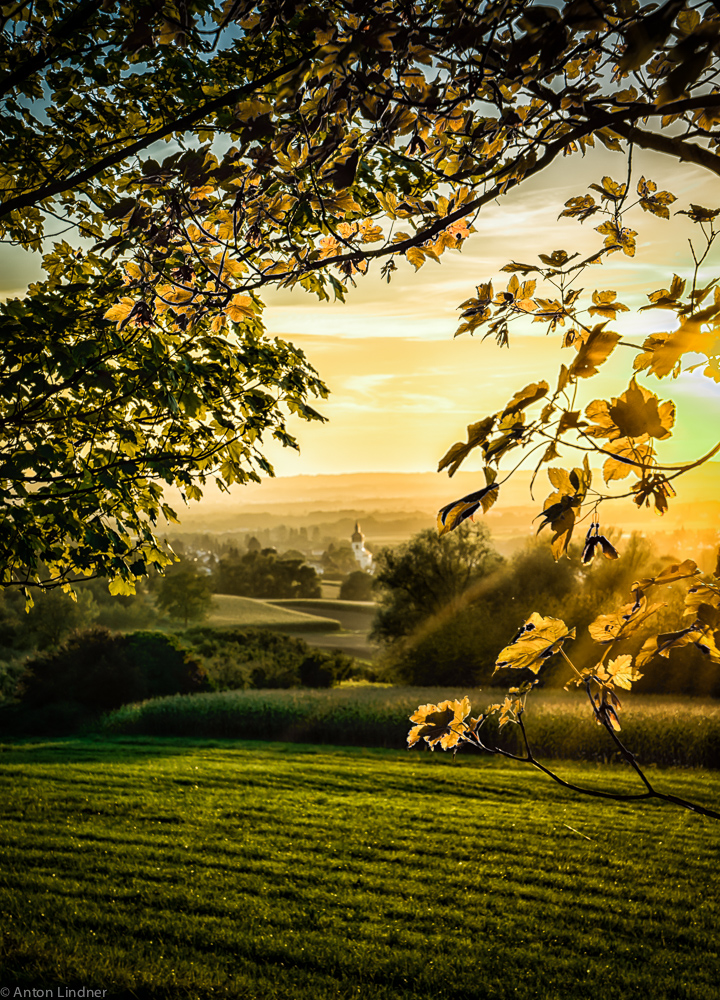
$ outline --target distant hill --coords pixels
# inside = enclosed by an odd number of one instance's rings
[[[484,486],[482,473],[458,472],[453,478],[428,472],[424,473],[364,473],[284,477],[265,480],[262,484],[233,489],[228,495],[208,492],[208,499],[186,507],[175,498],[175,507],[181,519],[181,531],[242,532],[270,528],[281,523],[296,527],[322,525],[324,530],[345,538],[357,518],[369,539],[384,542],[407,537],[434,524],[437,510],[446,503]],[[642,532],[672,534],[689,530],[709,531],[720,526],[720,463],[714,461],[687,474],[677,484],[678,494],[665,518],[653,517],[651,511],[640,509],[627,497],[603,508],[604,523]],[[497,537],[523,537],[534,530],[532,521],[551,489],[545,470],[536,477],[532,498],[529,491],[531,472],[519,471],[501,489],[500,500],[486,517]],[[627,492],[631,479],[614,485],[618,493]],[[593,471],[597,481],[602,482],[600,469]]]

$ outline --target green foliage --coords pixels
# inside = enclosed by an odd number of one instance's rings
[[[30,709],[65,703],[75,703],[88,712],[105,711],[128,702],[174,693],[186,693],[204,690],[209,686],[202,666],[175,637],[155,632],[139,632],[128,635],[116,635],[103,628],[96,627],[73,635],[58,649],[38,655],[27,662],[19,685],[21,704]]]
[[[207,617],[212,607],[212,587],[210,579],[205,575],[201,574],[193,563],[181,561],[168,570],[158,585],[155,599],[158,606],[172,617],[182,620],[186,628],[189,620],[201,620]]]
[[[241,556],[233,555],[219,560],[215,576],[215,588],[218,593],[263,599],[282,598],[317,598],[321,596],[319,579],[315,570],[298,559],[279,558],[273,548],[260,551],[251,550]]]
[[[3,584],[64,583],[74,575],[122,578],[114,592],[133,593],[132,579],[171,561],[153,531],[159,517],[176,517],[161,496],[163,485],[173,482],[187,499],[200,497],[199,485],[214,479],[223,484],[259,479],[256,469],[270,471],[259,447],[264,431],[292,445],[285,429],[284,406],[297,406],[306,392],[325,392],[300,353],[288,345],[265,338],[259,318],[220,335],[203,322],[182,333],[165,323],[118,325],[103,317],[122,287],[121,276],[114,266],[95,256],[71,264],[78,272],[72,281],[51,280],[32,286],[26,298],[0,304],[0,322],[5,363],[17,375],[5,379],[0,407],[8,443],[0,473],[10,488],[0,512]]]
[[[353,673],[353,660],[341,653],[313,649],[304,640],[265,629],[239,629],[193,628],[183,633],[183,638],[201,658],[213,689],[218,691],[248,688],[277,689],[302,686],[313,687],[328,687]]]
[[[340,587],[339,596],[339,600],[358,601],[368,601],[373,599],[373,586],[374,578],[369,574],[361,570],[355,570],[344,580]]]
[[[344,746],[404,748],[408,716],[419,703],[468,696],[472,703],[483,703],[482,689],[442,687],[397,687],[375,684],[344,684],[328,690],[230,690],[190,697],[168,697],[125,706],[106,715],[96,726],[101,733],[120,735],[286,740]],[[645,696],[632,693],[624,698],[629,708],[623,730],[642,764],[720,769],[720,707],[713,700],[666,696]],[[578,694],[544,689],[533,691],[533,714],[527,721],[529,735],[540,758],[620,764],[622,757],[600,726],[588,726],[586,700]],[[518,753],[522,748],[522,738],[517,726],[505,725],[500,731],[496,715],[484,724],[505,749]],[[471,750],[465,747],[455,762],[472,760]]]
[[[10,651],[50,648],[59,645],[73,630],[85,628],[97,621],[100,611],[94,593],[88,589],[81,589],[75,600],[60,591],[52,591],[38,594],[36,603],[27,613],[22,595],[11,590],[5,591],[0,598],[0,645]]]
[[[485,525],[465,523],[457,532],[441,540],[433,530],[425,530],[395,549],[381,549],[376,559],[375,588],[378,598],[378,609],[371,634],[372,638],[392,645],[410,635],[434,615],[450,613],[471,589],[478,586],[501,567],[502,559],[491,546],[489,531]]]

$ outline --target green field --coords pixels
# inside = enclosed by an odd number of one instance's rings
[[[476,711],[503,696],[496,690],[343,685],[329,690],[232,690],[206,694],[170,696],[124,706],[105,718],[101,726],[107,734],[265,739],[372,747],[403,748],[410,725],[408,718],[419,705],[468,695]],[[622,738],[644,766],[655,764],[720,768],[720,702],[669,696],[624,695]],[[545,757],[609,762],[617,758],[617,751],[604,729],[595,724],[586,696],[577,692],[537,691],[529,698],[525,721],[531,744],[536,753]],[[517,727],[506,727],[504,742],[510,749],[519,749]]]
[[[369,601],[347,601],[319,598],[317,599],[273,599],[267,602],[273,606],[313,615],[327,615],[338,621],[345,630],[369,632],[377,609],[375,602]]]
[[[263,627],[285,632],[301,633],[306,632],[328,632],[340,629],[339,621],[320,615],[312,615],[289,609],[255,599],[231,595],[214,595],[212,609],[206,621],[206,625],[225,628]]]
[[[368,637],[377,608],[375,602],[343,601],[336,599],[320,598],[318,599],[274,599],[266,602],[272,606],[304,613],[310,615],[327,615],[341,624],[342,633],[316,634],[306,640],[313,645],[323,648],[340,649],[349,655],[368,660],[373,659],[378,649],[369,643]]]
[[[5,746],[0,758],[2,792],[0,904],[3,987],[107,989],[107,996],[268,1000],[481,1000],[487,998],[717,1000],[720,977],[717,930],[720,919],[720,824],[659,803],[634,806],[576,798],[537,775],[430,754],[300,747],[295,745],[148,740],[72,740]],[[677,794],[710,804],[720,799],[720,775],[667,771],[662,782]],[[619,768],[567,765],[565,775],[604,788],[629,788],[630,779]]]

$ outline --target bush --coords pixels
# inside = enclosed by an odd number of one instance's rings
[[[183,633],[183,638],[202,659],[212,688],[217,691],[248,688],[267,689],[291,688],[300,686],[315,687],[328,687],[337,681],[350,677],[354,671],[354,660],[340,651],[326,651],[314,649],[301,639],[262,629],[226,629],[194,628]]]
[[[374,624],[375,634],[386,646],[380,665],[383,677],[396,683],[422,685],[505,685],[531,678],[516,671],[493,672],[496,657],[534,610],[545,616],[560,618],[577,629],[571,655],[579,666],[598,653],[586,630],[595,617],[628,603],[632,581],[657,574],[672,558],[659,559],[650,541],[635,533],[623,543],[623,558],[614,561],[600,560],[583,567],[580,546],[572,545],[566,557],[556,564],[546,543],[530,542],[492,576],[472,582],[465,591],[454,596],[436,584],[438,556],[423,533],[398,553],[382,556],[380,564],[381,610]],[[669,661],[659,656],[642,671],[644,675],[637,685],[638,693],[688,694],[694,696],[720,696],[720,670],[693,646],[673,651]],[[665,606],[648,623],[647,627],[615,651],[635,655],[650,631],[673,631],[683,616],[682,589],[667,587],[662,595]],[[540,675],[541,685],[560,686],[568,680],[568,666],[557,656]],[[443,594],[443,601],[428,602],[419,614],[423,587],[432,595]],[[409,553],[415,556],[412,565],[407,565]]]
[[[368,601],[372,599],[373,593],[372,589],[373,581],[373,577],[364,571],[358,570],[349,574],[342,584],[339,593],[340,600],[357,601]]]
[[[22,706],[34,709],[63,702],[77,704],[90,711],[105,711],[126,703],[160,695],[198,692],[210,688],[201,662],[191,656],[176,637],[154,632],[140,632],[127,635],[114,634],[105,628],[97,627],[73,635],[57,650],[40,654],[27,662],[19,684]]]
[[[338,650],[331,653],[327,653],[319,649],[315,649],[308,654],[300,665],[300,681],[303,687],[332,687],[336,681],[345,680],[352,671],[352,660]]]

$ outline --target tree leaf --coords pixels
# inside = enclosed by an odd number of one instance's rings
[[[466,443],[459,442],[453,445],[440,461],[438,467],[438,473],[449,466],[448,475],[453,475],[470,452],[476,448],[485,445],[495,423],[496,419],[495,415],[491,415],[474,424],[468,425],[467,431],[468,439]]]
[[[453,501],[441,508],[437,517],[437,527],[439,535],[442,536],[458,527],[463,521],[473,516],[476,511],[482,507],[483,512],[487,512],[497,499],[499,489],[499,485],[493,483],[458,500]]]
[[[495,672],[504,667],[516,669],[529,669],[536,675],[547,660],[561,650],[565,640],[575,638],[575,628],[569,629],[562,620],[549,617],[543,617],[535,611],[526,621],[513,641],[501,651],[495,664]]]
[[[611,688],[616,686],[626,690],[631,690],[632,684],[643,676],[633,664],[633,657],[628,654],[623,654],[605,664],[600,664],[593,669],[594,676],[603,684]]]
[[[457,746],[467,729],[465,721],[471,710],[469,698],[465,697],[461,700],[447,700],[436,704],[427,704],[419,707],[410,717],[410,721],[417,723],[410,731],[407,738],[408,749],[423,739],[434,750],[438,745],[445,750]]]
[[[500,419],[518,412],[547,395],[549,388],[549,384],[544,380],[537,383],[531,383],[516,393],[501,413]]]
[[[666,606],[661,602],[649,605],[644,595],[640,600],[623,606],[617,612],[599,615],[588,627],[588,631],[595,642],[602,644],[614,642],[620,639],[624,639],[635,633],[643,624],[651,616],[660,608]]]
[[[608,358],[621,338],[619,334],[604,329],[604,325],[594,327],[586,340],[579,348],[577,356],[569,368],[570,377],[587,378],[597,374],[599,368]]]

